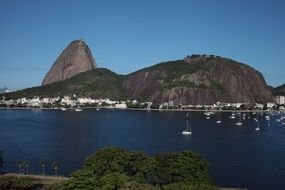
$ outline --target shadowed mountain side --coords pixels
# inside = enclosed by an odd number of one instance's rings
[[[282,85],[277,87],[273,89],[272,88],[272,93],[276,96],[285,96],[285,84]]]
[[[46,97],[52,97],[63,96],[67,95],[72,96],[75,94],[80,97],[87,97],[106,98],[106,97],[114,99],[118,99],[125,98],[121,83],[122,83],[123,76],[117,74],[107,69],[101,68],[97,68],[77,75],[71,78],[67,79],[63,81],[53,83],[48,85],[30,88],[11,93],[6,94],[4,95],[8,98],[33,97],[35,96]]]

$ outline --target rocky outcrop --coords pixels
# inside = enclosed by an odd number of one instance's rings
[[[123,86],[128,96],[133,99],[139,99],[152,101],[158,103],[173,101],[177,104],[212,104],[218,102],[237,102],[246,103],[265,102],[272,101],[273,97],[271,92],[268,88],[262,74],[249,66],[232,60],[219,57],[206,57],[200,57],[188,58],[183,60],[179,60],[171,62],[162,63],[136,72],[126,76],[126,78],[123,83]]]
[[[60,55],[56,60],[49,71],[44,78],[42,85],[46,85],[54,82],[61,81],[76,75],[83,72],[96,68],[96,64],[91,52],[89,48],[83,40],[76,40],[72,42],[68,45],[68,46]]]

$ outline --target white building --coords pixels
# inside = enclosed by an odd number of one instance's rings
[[[50,98],[43,98],[42,100],[42,104],[43,103],[47,104],[50,103]]]
[[[255,106],[255,108],[259,109],[263,109],[264,107],[264,105],[262,104],[256,103]]]
[[[267,105],[267,109],[270,109],[274,107],[275,105],[276,104],[272,102],[268,102]]]
[[[127,105],[122,103],[120,104],[115,104],[115,108],[122,109],[126,109],[127,107]]]
[[[276,104],[281,105],[285,104],[285,96],[276,96],[275,99]]]

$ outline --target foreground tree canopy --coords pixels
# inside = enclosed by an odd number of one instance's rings
[[[73,173],[71,179],[63,183],[54,185],[49,189],[60,189],[64,190],[77,189],[91,190],[92,189],[104,189],[108,190],[125,189],[135,190],[136,189],[147,189],[156,190],[163,189],[168,190],[185,189],[216,189],[208,173],[208,163],[200,156],[191,152],[187,152],[158,154],[153,157],[151,157],[139,152],[131,152],[125,151],[119,148],[112,147],[99,150],[88,158],[83,168]]]

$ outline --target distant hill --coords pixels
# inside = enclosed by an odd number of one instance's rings
[[[208,56],[192,55],[180,60],[165,62],[151,66],[127,75],[119,75],[107,69],[100,68],[91,70],[62,81],[43,86],[31,88],[8,94],[6,96],[11,98],[22,97],[31,97],[35,96],[50,97],[76,94],[79,96],[84,96],[97,98],[126,99],[138,99],[144,101],[151,101],[157,103],[172,101],[176,104],[212,104],[218,102],[238,102],[245,103],[266,102],[273,101],[273,96],[266,83],[261,73],[249,66],[229,59],[213,56]]]
[[[14,99],[22,97],[28,97],[30,98],[35,96],[46,97],[54,97],[67,95],[72,96],[75,94],[80,97],[88,97],[105,98],[120,99],[125,98],[124,95],[125,94],[122,88],[122,82],[123,76],[117,74],[107,69],[101,68],[97,68],[77,75],[66,80],[53,83],[47,85],[29,88],[4,95],[8,98],[12,98]]]
[[[158,64],[127,75],[123,83],[123,87],[127,93],[127,96],[133,99],[142,99],[157,102],[174,101],[174,103],[191,104],[212,104],[218,102],[240,102],[245,103],[264,102],[273,101],[273,95],[267,87],[266,83],[261,73],[249,66],[229,59],[213,56],[209,56],[191,55],[182,60],[172,61]]]
[[[276,96],[285,96],[285,84],[282,85],[277,87],[273,89],[272,90],[273,95]]]

